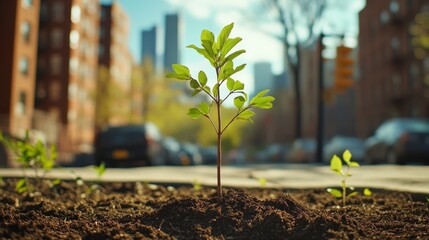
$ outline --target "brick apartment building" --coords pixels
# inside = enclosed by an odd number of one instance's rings
[[[429,3],[425,1],[401,0],[381,0],[379,1],[367,1],[366,6],[359,14],[359,26],[360,30],[359,41],[359,55],[360,77],[357,87],[357,131],[359,136],[367,137],[386,119],[399,116],[429,117],[429,81],[423,79],[429,74],[429,56],[421,60],[417,60],[413,53],[412,36],[410,32],[410,27],[413,23],[416,15],[421,12],[429,10]]]
[[[32,125],[34,98],[36,67],[37,36],[39,21],[39,0],[9,0],[7,1],[0,1],[0,76],[0,130],[9,134],[22,137],[27,129],[31,129]]]
[[[107,125],[114,125],[128,123],[129,119],[129,114],[131,106],[129,95],[131,86],[130,84],[133,62],[131,54],[128,48],[129,24],[129,20],[128,16],[124,11],[119,4],[114,2],[110,5],[101,5],[100,26],[99,53],[98,61],[100,66],[109,69],[109,81],[112,81],[115,87],[119,88],[117,92],[125,95],[121,97],[115,98],[115,104],[110,108],[111,113]],[[100,128],[104,126],[96,126]]]
[[[35,103],[36,109],[56,115],[59,121],[58,132],[58,148],[62,151],[73,151],[83,150],[82,146],[91,146],[94,136],[94,127],[95,105],[94,96],[96,92],[96,84],[98,60],[99,20],[100,6],[98,0],[41,0],[37,74],[36,80]],[[35,123],[39,125],[44,123]]]

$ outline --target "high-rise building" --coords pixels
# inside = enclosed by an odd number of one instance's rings
[[[156,53],[157,39],[157,30],[156,26],[153,26],[153,27],[147,30],[143,30],[141,34],[141,63],[145,62],[144,61],[144,60],[149,59],[151,62],[153,67],[156,69],[157,57]]]
[[[0,96],[0,130],[8,133],[12,135],[21,137],[25,134],[25,130],[32,128],[32,123],[34,100],[34,96],[36,69],[36,62],[37,36],[39,21],[39,0],[11,0],[7,1],[0,1],[0,75],[1,79]]]
[[[258,62],[254,64],[254,95],[259,92],[266,89],[272,89],[274,86],[274,76],[272,72],[272,70],[271,63],[267,62]]]
[[[180,18],[178,14],[168,14],[165,18],[165,42],[164,40],[165,45],[164,50],[164,71],[172,71],[172,64],[180,63],[179,44],[180,46],[181,29]]]
[[[131,54],[128,48],[129,24],[129,17],[119,4],[114,2],[110,5],[101,5],[100,28],[99,51],[99,63],[100,67],[108,68],[109,84],[113,84],[117,89],[117,93],[122,93],[126,96],[129,94],[132,68],[132,59]],[[130,107],[129,99],[127,97],[115,98],[115,104],[111,106],[109,119],[107,119],[107,124],[111,125],[127,123],[128,119],[127,115]],[[97,86],[100,90],[101,86]],[[96,126],[100,128],[104,126]]]
[[[357,102],[357,129],[359,136],[364,137],[371,135],[376,128],[384,121],[393,117],[429,117],[429,83],[427,79],[429,74],[429,56],[418,59],[414,54],[413,37],[410,30],[415,20],[416,15],[424,11],[429,11],[429,3],[425,1],[391,0],[384,0],[380,1],[367,1],[366,6],[359,14],[359,56],[360,78],[357,84],[356,98]]]
[[[98,60],[98,37],[100,5],[98,0],[65,0],[61,1],[53,0],[41,0],[39,37],[35,105],[36,109],[57,114],[60,124],[58,148],[62,151],[79,151],[82,147],[91,145],[94,137],[95,102],[93,96],[96,91],[96,83]]]

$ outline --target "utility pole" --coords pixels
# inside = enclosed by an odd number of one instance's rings
[[[323,43],[323,39],[325,35],[322,31],[319,38],[318,51],[319,49],[319,71],[318,94],[318,112],[317,117],[318,115],[317,124],[317,134],[316,161],[319,162],[323,162],[323,149],[324,127],[324,101],[323,97],[324,91],[324,62],[322,54],[322,52],[324,48]]]
[[[323,151],[324,129],[324,95],[325,91],[324,80],[324,60],[322,54],[324,48],[323,43],[323,39],[326,37],[331,37],[338,38],[342,40],[344,39],[344,34],[324,34],[322,31],[319,38],[319,66],[318,99],[317,139],[316,156],[316,161],[323,162]],[[346,88],[351,86],[352,81],[348,79],[353,73],[353,71],[349,69],[354,62],[346,58],[347,64],[341,64],[346,56],[343,56],[349,53],[349,48],[343,47],[342,44],[338,48],[346,49],[348,51],[341,51],[341,59],[337,59],[336,64],[336,72],[343,73],[345,69],[347,71],[345,74],[339,75],[336,73],[335,78],[335,85],[339,86],[334,86],[336,91],[342,91]],[[340,88],[336,90],[337,87],[340,86]]]

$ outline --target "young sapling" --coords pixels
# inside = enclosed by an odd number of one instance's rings
[[[192,48],[209,61],[215,72],[216,78],[212,86],[208,85],[209,81],[207,75],[204,71],[199,71],[197,78],[192,76],[188,67],[178,64],[172,64],[174,72],[168,73],[166,77],[187,81],[193,91],[192,97],[202,92],[210,98],[210,102],[202,102],[195,107],[189,109],[188,115],[194,119],[198,119],[202,117],[207,118],[210,122],[217,135],[217,192],[218,200],[222,199],[221,169],[222,161],[222,135],[229,126],[236,120],[244,120],[252,122],[252,118],[256,113],[250,109],[255,108],[268,109],[272,108],[272,103],[275,99],[271,96],[266,96],[269,90],[264,90],[259,93],[249,101],[248,96],[244,90],[245,86],[242,82],[233,78],[233,75],[245,68],[246,64],[242,64],[235,67],[233,60],[246,51],[240,50],[230,53],[230,51],[243,39],[239,37],[230,38],[230,34],[234,24],[232,23],[223,28],[216,39],[214,34],[206,29],[201,32],[201,48],[194,45],[186,46]],[[222,123],[221,118],[222,114],[221,107],[226,100],[234,95],[233,103],[236,109],[236,113],[228,122]],[[216,115],[212,117],[211,110],[212,105],[216,110]]]
[[[25,173],[25,169],[32,169],[34,172],[34,177],[37,183],[41,181],[41,180],[48,171],[53,168],[57,154],[55,145],[51,145],[50,149],[47,151],[44,143],[39,140],[34,143],[31,143],[28,132],[27,130],[24,140],[17,140],[4,136],[2,132],[0,132],[0,142],[4,143],[8,147],[13,151],[16,156],[16,160],[22,165],[24,172],[24,178],[19,180],[16,184],[16,189],[20,194],[27,191],[31,192],[34,191],[34,185],[30,183],[29,179]],[[43,171],[43,175],[39,175],[39,170]]]
[[[346,204],[346,198],[348,198],[356,195],[359,193],[353,189],[355,188],[349,187],[349,188],[352,192],[348,194],[347,193],[347,184],[346,182],[347,178],[352,176],[349,172],[351,167],[359,167],[359,163],[351,161],[352,154],[351,153],[348,149],[343,152],[343,159],[347,166],[346,170],[344,172],[343,167],[342,160],[336,155],[333,156],[330,163],[330,169],[334,172],[338,174],[342,177],[341,181],[341,185],[342,191],[335,189],[328,188],[327,191],[332,195],[338,198],[342,198],[343,208]]]

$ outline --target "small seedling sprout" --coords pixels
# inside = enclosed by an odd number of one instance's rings
[[[342,191],[341,191],[337,189],[328,188],[327,191],[332,195],[338,198],[342,198],[343,207],[344,206],[346,205],[346,198],[348,198],[357,195],[358,193],[359,192],[353,190],[355,189],[350,187],[348,188],[353,191],[347,195],[347,184],[346,182],[347,178],[352,176],[349,172],[351,167],[359,167],[359,163],[351,161],[352,155],[351,153],[348,149],[343,152],[343,159],[347,166],[346,170],[344,172],[342,161],[337,155],[334,155],[331,160],[330,165],[330,169],[342,177],[341,181],[341,185]]]
[[[106,170],[105,165],[104,161],[103,163],[102,161],[101,164],[96,166],[94,166],[95,171],[96,169],[97,177],[100,179],[104,174]]]
[[[223,28],[216,39],[214,34],[207,30],[203,30],[201,34],[201,42],[202,48],[190,44],[187,48],[192,48],[207,59],[215,71],[216,77],[215,84],[209,87],[207,74],[200,70],[197,77],[192,76],[190,70],[185,65],[175,64],[172,65],[174,72],[168,73],[166,78],[173,78],[188,81],[193,92],[192,96],[202,93],[206,94],[210,100],[209,102],[202,102],[193,108],[190,108],[188,114],[191,118],[196,119],[203,117],[207,118],[210,122],[217,135],[217,192],[218,200],[222,199],[221,169],[222,161],[222,135],[229,126],[236,120],[243,120],[252,122],[252,118],[256,113],[250,109],[255,108],[268,109],[272,108],[272,103],[275,99],[271,96],[266,96],[269,90],[264,90],[259,93],[249,101],[248,96],[244,90],[245,86],[240,80],[233,79],[233,75],[245,68],[246,64],[242,64],[235,67],[233,61],[237,57],[247,51],[239,50],[229,54],[229,52],[243,39],[239,37],[231,38],[229,37],[234,24],[232,23]],[[221,106],[230,96],[234,96],[233,103],[238,112],[228,121],[222,124],[221,117]],[[211,116],[211,107],[214,106],[217,112],[216,116]]]
[[[19,180],[16,184],[16,189],[20,194],[27,191],[34,192],[34,185],[29,182],[29,179],[25,173],[25,169],[32,169],[34,172],[34,177],[36,182],[40,182],[46,173],[53,168],[57,154],[55,145],[51,145],[50,149],[47,151],[45,144],[39,140],[32,144],[29,137],[29,133],[27,130],[26,132],[24,140],[17,140],[4,136],[2,132],[0,132],[0,142],[4,143],[8,147],[13,151],[16,156],[16,160],[20,163],[23,169],[24,178]],[[39,170],[42,169],[43,173],[42,175],[39,175]]]

